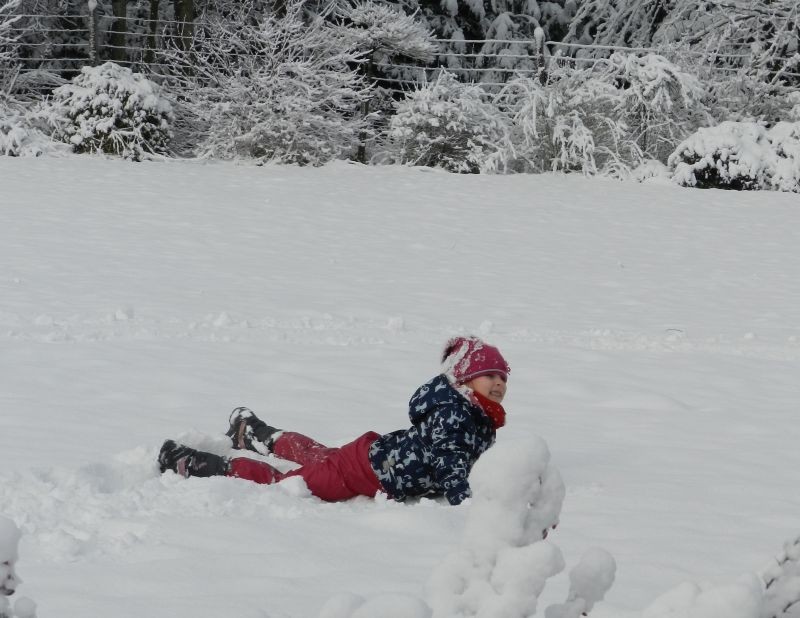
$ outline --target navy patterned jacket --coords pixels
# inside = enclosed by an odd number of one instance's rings
[[[374,442],[369,451],[370,462],[384,490],[391,498],[401,501],[408,497],[430,495],[444,495],[450,504],[458,504],[471,495],[467,477],[475,461],[495,442],[495,430],[492,422],[480,406],[469,401],[452,386],[445,375],[439,375],[420,387],[411,398],[409,404],[409,415],[413,424],[411,428],[383,435]]]

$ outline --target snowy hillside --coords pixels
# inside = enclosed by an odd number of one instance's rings
[[[597,618],[637,617],[657,596],[685,581],[725,583],[761,568],[800,527],[800,495],[797,490],[800,389],[800,202],[793,194],[720,192],[557,176],[461,176],[420,169],[336,164],[317,169],[168,162],[134,164],[90,158],[0,159],[0,513],[20,526],[19,592],[37,600],[40,617],[311,618],[336,593],[401,593],[423,597],[432,571],[459,541],[470,504],[453,507],[431,499],[407,504],[362,499],[340,504],[321,504],[294,481],[267,487],[230,479],[187,479],[158,474],[154,456],[163,439],[176,438],[226,454],[227,415],[234,406],[248,405],[270,423],[340,445],[369,429],[384,432],[406,426],[408,397],[438,369],[440,346],[454,333],[477,333],[501,348],[512,367],[507,400],[508,422],[498,441],[543,437],[567,487],[560,523],[552,538],[572,565],[588,547],[601,546],[617,559],[616,584],[591,615]],[[568,583],[562,574],[544,591],[542,605],[563,600]]]

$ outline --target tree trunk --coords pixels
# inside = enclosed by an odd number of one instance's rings
[[[368,132],[365,128],[360,131],[359,138],[359,143],[356,154],[355,160],[360,163],[367,163],[367,146]],[[375,77],[374,60],[375,52],[372,51],[366,69],[366,74],[371,83],[375,83]],[[370,112],[371,103],[371,99],[366,99],[362,103],[361,110],[362,118],[366,123]]]
[[[178,37],[177,44],[180,50],[186,50],[190,47],[193,36],[194,0],[174,0],[174,5],[175,19],[178,23]]]
[[[160,0],[150,0],[149,5],[149,17],[148,28],[147,47],[144,60],[148,64],[153,63],[155,58],[156,36],[158,29],[158,22],[159,6]]]
[[[126,39],[127,27],[127,0],[112,0],[112,11],[115,18],[109,32],[110,60],[120,63],[127,61]]]

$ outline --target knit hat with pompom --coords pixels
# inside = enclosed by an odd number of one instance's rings
[[[479,376],[493,374],[499,374],[505,382],[510,372],[510,367],[496,347],[489,345],[479,338],[472,336],[463,337],[459,336],[449,340],[445,346],[442,357],[442,372],[450,378],[455,384],[463,384]]]

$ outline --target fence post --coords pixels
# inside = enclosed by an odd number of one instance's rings
[[[88,16],[89,43],[89,61],[92,66],[97,66],[98,61],[97,38],[97,16],[96,12],[97,6],[97,0],[88,0],[87,4],[89,13]]]

